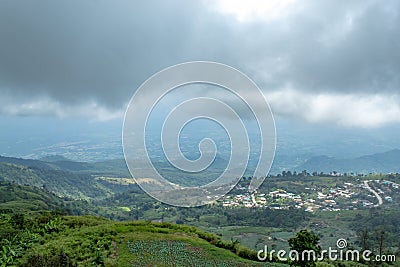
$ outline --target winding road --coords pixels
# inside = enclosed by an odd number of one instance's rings
[[[364,181],[365,188],[375,195],[375,196],[378,200],[378,204],[375,204],[374,207],[377,207],[383,204],[383,201],[381,196],[374,190],[368,185],[368,181]]]
[[[258,206],[257,202],[256,201],[254,193],[251,194],[251,199],[254,206]]]

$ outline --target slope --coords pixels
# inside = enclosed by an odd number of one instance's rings
[[[394,150],[389,151],[382,153],[378,153],[355,158],[347,159],[340,159],[331,157],[323,156],[319,156],[311,158],[295,169],[299,171],[306,170],[311,172],[315,171],[320,172],[326,172],[337,171],[342,173],[346,172],[361,173],[393,173],[400,172],[400,152],[399,148]]]
[[[61,223],[58,231],[44,236],[41,242],[28,251],[20,261],[25,262],[26,266],[34,266],[37,259],[45,259],[62,252],[73,262],[81,266],[95,265],[100,266],[218,266],[272,266],[281,264],[262,263],[245,259],[239,256],[249,256],[252,252],[248,249],[230,241],[223,241],[217,236],[194,227],[164,223],[155,223],[139,221],[121,223],[93,217],[76,217],[66,216],[61,218]]]

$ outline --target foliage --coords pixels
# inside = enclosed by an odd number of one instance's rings
[[[204,263],[196,266],[209,266],[215,262],[221,266],[261,266],[256,262],[246,261],[242,258],[250,258],[255,252],[240,246],[236,240],[224,241],[218,236],[190,226],[165,223],[153,223],[141,221],[118,223],[99,218],[82,216],[78,217],[68,216],[61,216],[60,220],[59,231],[47,233],[40,232],[44,236],[39,236],[41,241],[35,243],[35,247],[27,247],[21,255],[14,258],[14,262],[18,262],[21,266],[72,266],[76,263],[80,266],[92,265],[97,266],[127,266],[126,261],[133,265],[132,260],[137,260],[133,266],[140,266],[138,262],[147,264],[143,266],[154,266],[163,257],[169,258],[169,262],[162,266],[169,266],[172,261],[177,266],[191,265],[187,261]],[[147,250],[131,250],[141,244],[145,246],[156,246],[153,259],[149,258],[150,254]],[[46,229],[46,225],[55,220],[49,217],[47,224],[43,218],[36,218],[42,223],[38,225],[40,229]],[[48,265],[62,260],[70,265]],[[123,252],[126,245],[127,251]],[[136,257],[131,257],[133,252]],[[159,240],[153,242],[148,240]],[[189,257],[185,260],[185,255]]]
[[[291,262],[291,265],[300,266],[304,267],[315,266],[315,258],[307,258],[303,256],[305,251],[314,251],[317,258],[320,253],[321,249],[319,245],[320,238],[316,235],[312,233],[307,230],[302,230],[297,233],[295,237],[290,238],[288,241],[290,249],[299,253],[299,258]]]
[[[62,251],[59,254],[55,253],[52,255],[48,255],[44,256],[39,254],[33,254],[29,255],[26,261],[22,266],[25,267],[46,267],[50,266],[55,267],[75,267],[78,265],[74,263],[73,263],[69,256],[67,255]]]
[[[310,214],[300,209],[276,210],[265,208],[229,208],[218,205],[211,205],[189,209],[168,206],[150,198],[136,185],[109,184],[108,179],[95,179],[96,175],[106,175],[101,169],[113,173],[113,167],[109,163],[92,166],[88,164],[63,161],[46,163],[14,161],[9,163],[0,163],[0,266],[20,265],[37,266],[67,262],[80,265],[116,266],[133,255],[128,250],[128,240],[131,244],[152,240],[159,246],[169,247],[184,254],[193,247],[203,249],[198,254],[200,258],[215,259],[222,265],[229,262],[228,258],[246,264],[259,266],[253,260],[257,260],[255,251],[244,246],[245,244],[254,249],[265,242],[284,242],[297,230],[305,227],[318,231],[325,244],[328,238],[334,239],[336,233],[332,226],[354,235],[364,236],[364,243],[360,242],[353,243],[364,248],[370,247],[375,251],[390,249],[397,250],[400,235],[398,207],[385,209],[356,210],[342,211],[338,213],[326,213]],[[290,187],[293,192],[300,193],[304,188],[306,183],[315,185],[326,184],[334,186],[343,178],[331,176],[313,177],[305,172],[301,174],[286,172],[282,177],[272,177],[259,188],[265,192],[278,188]],[[236,226],[246,229],[257,226],[260,230],[259,240],[250,245],[243,242],[241,237],[244,230],[239,230],[227,238],[185,224],[200,226],[204,229],[213,229],[217,232],[221,229]],[[400,183],[400,176],[395,174],[364,177],[359,179],[389,179]],[[106,217],[115,220],[128,221],[117,223],[104,218],[88,216],[63,216],[63,214],[77,215],[88,214]],[[166,251],[166,258],[173,256],[175,264],[179,254]],[[249,180],[239,182],[239,186],[245,188]],[[163,223],[149,223],[153,219]],[[48,212],[57,208],[58,212]],[[358,178],[349,176],[349,180]],[[231,194],[238,192],[235,188]],[[394,196],[393,203],[398,202]],[[139,219],[144,221],[130,222]],[[363,234],[362,229],[369,231]],[[218,265],[212,262],[211,266]],[[277,236],[277,232],[283,235]]]
[[[44,189],[57,195],[63,197],[78,199],[84,199],[101,198],[112,195],[115,192],[122,192],[128,189],[130,186],[112,185],[113,191],[110,188],[111,186],[95,179],[95,177],[89,173],[85,172],[75,172],[68,169],[59,169],[46,163],[40,164],[26,164],[29,166],[17,165],[13,163],[8,163],[0,162],[0,182],[13,183],[24,185],[29,185]],[[0,194],[0,203],[3,202],[10,201],[9,197],[14,197],[16,194]],[[21,164],[25,164],[25,161],[32,162],[28,160],[17,159],[10,162],[16,162]],[[27,198],[26,194],[23,198]],[[41,161],[35,161],[36,163]]]
[[[12,215],[10,221],[12,225],[19,229],[23,229],[24,225],[24,220],[25,222],[24,215],[20,213],[17,213]]]

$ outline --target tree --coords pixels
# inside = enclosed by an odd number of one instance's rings
[[[376,229],[375,232],[375,237],[378,244],[378,247],[379,255],[382,255],[383,252],[384,242],[386,235],[385,230],[383,229]]]
[[[292,260],[291,263],[292,266],[312,267],[315,266],[315,260],[319,255],[321,251],[319,244],[320,239],[318,236],[307,230],[302,230],[297,232],[296,236],[289,239],[288,241],[291,251],[297,251],[298,255],[297,259]]]
[[[365,228],[357,231],[357,235],[359,243],[363,251],[369,249],[370,249],[370,236],[369,232],[367,228]]]

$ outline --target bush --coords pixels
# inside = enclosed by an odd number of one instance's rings
[[[57,254],[54,256],[45,256],[37,254],[30,255],[27,260],[22,266],[25,267],[46,267],[50,266],[55,267],[75,267],[78,265],[74,263],[73,263],[69,256],[67,255],[62,251],[61,252]]]

